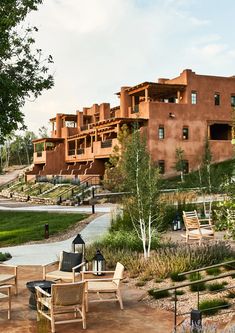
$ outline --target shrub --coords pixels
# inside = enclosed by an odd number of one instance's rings
[[[216,276],[220,274],[221,272],[220,268],[218,267],[213,267],[215,268],[210,268],[206,270],[207,275],[211,275]]]
[[[229,263],[224,265],[224,267],[223,265],[224,269],[229,271],[230,270],[235,270],[235,262],[231,263]],[[231,261],[235,258],[229,258],[228,262],[229,261]]]
[[[171,274],[170,272],[170,277],[172,281],[177,282],[183,281],[186,280],[186,276],[184,275],[177,275],[181,272],[172,272]]]
[[[11,254],[7,252],[5,253],[0,252],[0,262],[2,262],[8,260],[12,258]]]
[[[176,295],[180,296],[181,295],[185,294],[185,291],[181,290],[177,289],[179,290],[176,290]]]
[[[205,300],[200,302],[199,305],[199,310],[200,310],[206,315],[211,315],[215,314],[222,308],[228,308],[230,305],[228,301],[224,299],[214,299],[210,300]],[[220,308],[215,308],[217,307],[222,307]]]
[[[234,290],[230,290],[226,295],[227,298],[233,298],[231,299],[235,298],[235,291]]]
[[[207,288],[208,288],[209,291],[218,291],[224,289],[224,287],[227,283],[228,282],[223,282],[221,283],[216,283],[208,284]]]
[[[151,296],[156,299],[159,299],[169,297],[170,295],[169,291],[167,290],[150,289],[148,292],[150,296]]]
[[[201,283],[190,285],[190,290],[193,292],[202,291],[206,289],[206,286],[204,282],[201,282]],[[201,274],[196,272],[195,273],[191,273],[189,278],[191,282],[193,282],[201,279]]]
[[[163,279],[170,276],[171,272],[182,272],[218,263],[224,261],[225,257],[230,257],[234,252],[226,242],[219,242],[211,244],[204,244],[199,247],[196,245],[189,245],[173,243],[169,243],[163,244],[158,242],[156,251],[152,251],[151,256],[148,260],[144,260],[143,255],[137,250],[136,241],[136,237],[133,233],[123,232],[125,233],[116,232],[109,234],[104,238],[86,247],[86,258],[89,262],[93,257],[98,248],[104,256],[108,268],[114,268],[119,260],[124,265],[131,277],[139,277],[155,279]],[[129,235],[134,235],[133,238],[128,236]]]

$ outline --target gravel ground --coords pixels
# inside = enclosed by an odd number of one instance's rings
[[[172,296],[168,297],[168,298],[156,299],[148,295],[148,290],[153,288],[162,289],[170,287],[175,285],[176,286],[181,284],[187,282],[187,281],[173,283],[170,279],[165,279],[164,281],[157,283],[153,280],[147,281],[145,285],[141,287],[136,287],[136,283],[140,280],[137,279],[127,278],[125,282],[131,287],[139,288],[146,291],[145,296],[140,300],[152,308],[158,308],[174,312],[174,302],[173,291],[171,292]],[[189,287],[179,288],[185,292],[185,294],[176,296],[178,300],[177,305],[178,313],[182,314],[186,312],[189,312],[193,309],[197,309],[197,293],[190,291]],[[214,322],[222,322],[226,323],[234,316],[234,312],[228,313],[231,309],[229,310],[221,310],[220,315],[216,315],[212,317],[206,318],[204,315],[204,322],[211,322],[212,318]],[[228,291],[221,292],[217,293],[206,290],[201,292],[200,293],[200,301],[207,299],[207,300],[216,298],[225,298]],[[234,287],[233,291],[235,292],[235,280],[229,277],[214,281],[209,282],[206,284],[215,283],[220,283],[226,280],[227,284],[225,287]],[[234,299],[226,298],[230,304],[233,303],[233,311],[235,302]],[[182,316],[186,318],[189,316],[188,315]],[[205,275],[206,278],[211,276]]]

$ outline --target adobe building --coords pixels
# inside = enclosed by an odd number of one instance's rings
[[[124,124],[131,127],[134,122],[138,123],[140,128],[146,132],[148,148],[153,161],[160,167],[161,173],[167,177],[176,174],[174,167],[176,160],[176,149],[181,148],[184,152],[186,172],[197,169],[202,161],[206,139],[208,138],[213,158],[212,163],[231,159],[233,155],[232,142],[232,109],[235,105],[235,76],[223,77],[203,75],[199,75],[187,68],[177,77],[173,79],[158,78],[158,82],[146,82],[130,87],[123,87],[117,94],[121,105],[111,108],[109,103],[95,104],[89,108],[83,108],[83,112],[79,111],[74,114],[58,114],[50,120],[52,127],[51,137],[34,140],[34,167],[27,175],[27,179],[37,176],[51,176],[58,175],[66,177],[74,177],[82,179],[87,176],[104,175],[105,164],[113,150],[114,146],[118,144],[117,137],[119,131]]]

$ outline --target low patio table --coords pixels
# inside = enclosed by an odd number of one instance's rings
[[[35,287],[38,286],[44,290],[45,291],[49,293],[51,292],[51,288],[52,284],[55,284],[55,282],[46,280],[37,280],[33,281],[30,281],[26,283],[26,286],[27,288],[30,292],[29,303],[29,307],[34,310],[38,309],[37,308],[36,303],[36,291]]]

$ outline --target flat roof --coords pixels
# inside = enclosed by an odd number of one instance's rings
[[[38,139],[32,140],[33,143],[48,142],[56,143],[57,142],[63,142],[64,140],[64,138],[40,138]]]

